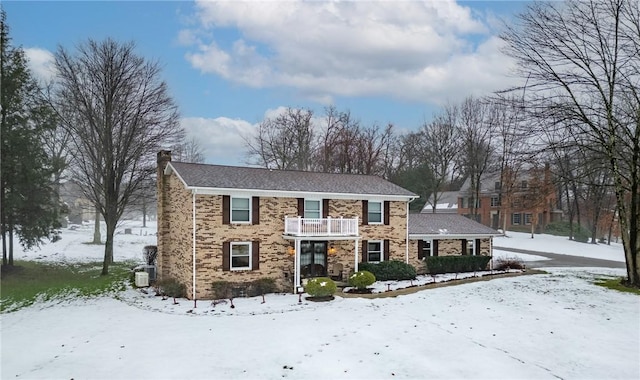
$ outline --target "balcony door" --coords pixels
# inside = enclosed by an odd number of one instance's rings
[[[327,272],[326,270],[327,266],[327,241],[300,241],[300,268],[302,278],[326,276]]]

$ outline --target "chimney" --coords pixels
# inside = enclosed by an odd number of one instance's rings
[[[171,151],[169,150],[160,150],[157,154],[157,159],[158,169],[160,173],[164,172],[164,170],[169,162],[171,161]]]

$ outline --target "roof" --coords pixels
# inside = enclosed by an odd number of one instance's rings
[[[448,191],[444,192],[440,192],[438,202],[436,205],[436,213],[457,213],[458,199],[459,191]],[[433,200],[433,195],[430,197],[428,202],[426,202],[421,212],[424,213],[433,213],[433,208],[432,204]]]
[[[502,235],[497,231],[473,220],[457,214],[423,213],[417,214],[410,214],[408,226],[410,238],[417,238],[425,236],[449,236],[453,238],[464,236],[484,237]]]
[[[313,193],[390,196],[408,198],[417,198],[417,195],[380,177],[371,175],[328,173],[243,167],[175,162],[169,162],[167,170],[174,170],[188,188],[209,189],[223,189],[256,190],[260,192]]]

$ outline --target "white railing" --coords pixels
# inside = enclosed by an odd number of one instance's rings
[[[358,236],[358,218],[330,218],[315,218],[289,217],[285,216],[285,235],[304,236]]]

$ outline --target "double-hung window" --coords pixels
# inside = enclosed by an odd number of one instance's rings
[[[231,257],[230,264],[230,270],[247,270],[252,268],[251,242],[232,242],[230,248],[230,253]]]
[[[368,224],[383,224],[383,203],[375,201],[368,201]]]
[[[430,240],[424,240],[422,247],[422,254],[424,258],[432,256],[432,241]]]
[[[469,255],[473,255],[475,254],[474,245],[475,241],[471,239],[468,239],[466,245],[466,254]]]
[[[231,197],[231,223],[249,223],[251,220],[251,198]]]
[[[304,203],[304,218],[314,218],[318,219],[321,218],[322,214],[322,202],[319,200],[305,200]]]
[[[521,214],[519,213],[512,213],[512,225],[520,225],[521,223]]]
[[[379,262],[383,261],[384,256],[383,247],[382,241],[369,241],[367,245],[367,256],[368,262]]]
[[[524,216],[524,224],[527,225],[531,225],[532,221],[532,214],[530,213],[525,213]]]
[[[498,196],[493,196],[495,197],[491,197],[491,207],[496,207],[500,206],[500,200]]]

